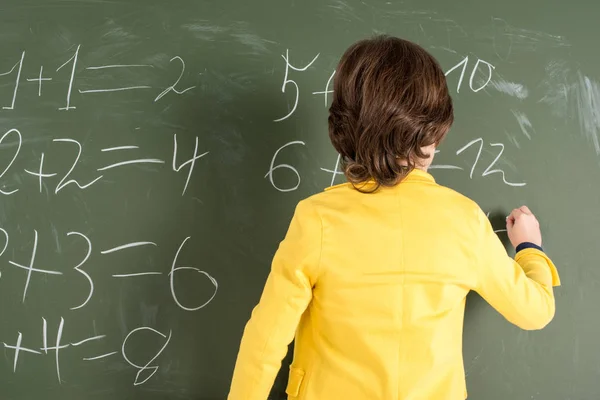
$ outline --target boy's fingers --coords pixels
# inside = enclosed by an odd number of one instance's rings
[[[526,206],[524,205],[520,207],[519,210],[526,214],[530,215],[532,214],[531,210]]]
[[[520,209],[514,209],[511,213],[509,217],[516,221],[520,216],[524,214],[524,212]]]

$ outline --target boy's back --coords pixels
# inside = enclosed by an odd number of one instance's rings
[[[372,194],[361,193],[348,184],[338,185],[308,199],[321,218],[323,228],[320,266],[311,304],[298,332],[294,367],[310,373],[304,398],[424,399],[463,398],[465,391],[462,358],[462,329],[466,294],[477,286],[477,258],[481,211],[475,203],[450,189],[437,185],[429,174],[414,170],[402,183],[392,188],[383,188]],[[312,342],[318,355],[303,354],[304,341]]]
[[[524,249],[517,254],[518,263],[510,259],[484,214],[475,203],[454,191],[438,185],[428,173],[414,169],[400,184],[368,194],[361,193],[349,184],[339,185],[299,203],[287,234],[278,250],[260,302],[245,330],[234,376],[230,399],[265,399],[289,342],[296,336],[294,358],[286,391],[291,399],[399,399],[406,400],[467,398],[462,357],[462,331],[465,300],[469,290],[476,290],[510,321],[526,329],[538,329],[546,325],[554,315],[553,285],[559,282],[552,262],[538,249]]]

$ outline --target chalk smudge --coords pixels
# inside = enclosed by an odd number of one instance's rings
[[[523,113],[519,111],[513,110],[511,110],[512,113],[517,121],[522,132],[528,139],[531,139],[531,136],[530,131],[533,131],[533,127],[530,121],[527,116]]]
[[[578,119],[582,130],[592,144],[597,155],[600,155],[600,85],[586,76],[578,72],[579,80],[575,95],[575,99],[577,110]]]
[[[490,87],[500,92],[517,98],[521,100],[525,99],[529,96],[529,92],[527,88],[522,84],[514,82],[507,81],[503,79],[496,79],[489,82]]]
[[[545,90],[543,97],[537,102],[546,104],[551,107],[553,114],[559,117],[571,119],[576,118],[582,133],[592,145],[596,155],[600,155],[600,83],[579,71],[575,72],[566,61],[551,61],[546,67],[546,78],[541,82]]]
[[[239,21],[233,23],[227,26],[221,26],[215,25],[205,20],[196,20],[196,21],[188,23],[182,25],[181,28],[193,34],[195,38],[211,42],[235,42],[240,44],[250,50],[250,54],[258,55],[270,53],[269,45],[276,43],[276,42],[263,38],[253,32],[247,23]]]

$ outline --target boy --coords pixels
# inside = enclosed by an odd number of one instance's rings
[[[385,36],[358,42],[346,51],[337,68],[329,120],[330,139],[342,158],[344,171],[349,183],[335,186],[299,203],[286,236],[275,255],[262,297],[244,331],[229,395],[229,400],[266,400],[289,343],[295,338],[295,349],[286,392],[290,399],[327,400],[446,400],[464,399],[467,395],[462,356],[462,330],[466,295],[474,289],[512,323],[524,329],[541,329],[552,320],[555,310],[553,287],[560,284],[556,268],[540,247],[542,242],[538,221],[526,206],[514,210],[507,219],[508,236],[518,252],[514,260],[510,259],[484,213],[472,200],[437,184],[427,171],[437,147],[453,124],[453,108],[443,72],[435,59],[416,43]]]

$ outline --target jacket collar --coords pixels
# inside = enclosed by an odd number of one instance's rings
[[[410,182],[423,182],[436,183],[434,177],[429,173],[425,171],[418,169],[413,169],[401,182],[399,185],[403,183]],[[368,189],[368,186],[376,185],[376,182],[372,179],[370,179],[363,184],[357,185],[360,187],[364,185],[365,189]],[[329,187],[324,190],[332,189],[338,187],[352,185],[351,183],[347,182],[345,183],[336,185]]]
[[[433,176],[429,173],[420,169],[413,169],[402,182],[411,181],[427,181],[435,184],[435,180]]]

